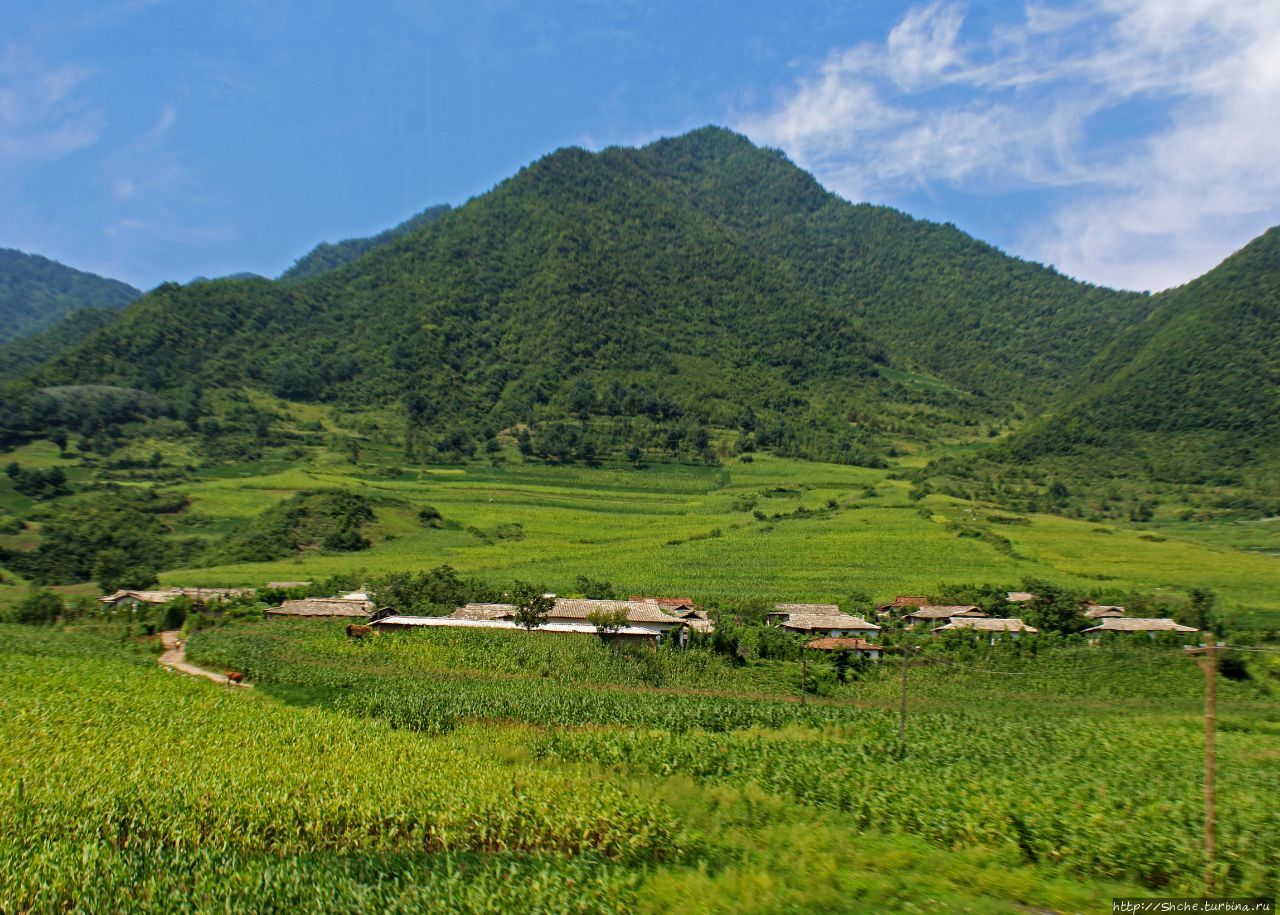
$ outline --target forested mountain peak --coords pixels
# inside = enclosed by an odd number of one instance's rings
[[[247,385],[295,400],[338,401],[360,409],[396,405],[426,440],[460,428],[467,437],[561,416],[646,414],[661,425],[684,417],[695,424],[735,428],[762,444],[804,434],[835,446],[837,454],[866,453],[879,426],[925,436],[933,423],[1005,416],[1043,404],[1077,381],[1084,366],[1125,328],[1145,320],[1152,299],[1077,283],[1041,266],[1009,257],[957,229],[836,196],[784,157],[724,128],[710,127],[636,148],[558,149],[456,210],[435,209],[344,252],[332,268],[291,271],[287,283],[247,280],[163,287],[128,310],[122,321],[51,361],[36,379],[42,384],[107,383],[185,397],[192,388]],[[903,386],[901,378],[932,378],[924,388]],[[751,416],[782,424],[768,433]],[[825,444],[805,453],[832,454]]]

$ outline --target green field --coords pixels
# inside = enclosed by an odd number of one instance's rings
[[[336,624],[235,623],[196,634],[188,657],[209,667],[246,670],[258,688],[235,691],[168,673],[155,664],[154,643],[101,624],[66,628],[0,627],[0,911],[471,911],[482,912],[1107,911],[1112,896],[1198,894],[1202,877],[1200,673],[1175,650],[1125,647],[950,652],[913,674],[907,741],[897,743],[896,666],[841,686],[821,669],[822,696],[796,702],[797,664],[757,661],[742,667],[702,651],[631,652],[608,648],[592,637],[460,632],[406,633],[350,643]],[[1268,693],[1277,673],[1258,663],[1251,683],[1221,682],[1218,886],[1239,894],[1274,894],[1280,872],[1280,813],[1275,806],[1280,711]]]
[[[246,520],[298,490],[346,487],[381,499],[371,550],[352,554],[307,553],[284,561],[172,571],[161,576],[166,583],[259,585],[268,580],[317,579],[363,567],[370,575],[446,564],[501,584],[519,576],[568,593],[577,575],[604,578],[634,592],[690,594],[700,600],[847,601],[856,592],[884,601],[900,593],[927,593],[942,581],[1017,585],[1024,577],[1044,578],[1099,594],[1211,588],[1225,616],[1247,611],[1280,611],[1280,559],[1261,551],[1236,548],[1213,524],[1160,528],[1102,525],[1050,515],[1027,515],[1028,524],[997,524],[987,519],[1008,513],[936,495],[913,502],[906,482],[889,479],[890,471],[821,464],[757,455],[751,463],[734,462],[722,467],[654,463],[641,471],[624,464],[597,469],[519,463],[401,471],[392,476],[338,463],[219,470],[185,486],[197,514],[211,518]],[[424,529],[415,518],[420,506],[434,505],[447,521],[444,529]],[[522,539],[477,536],[510,523],[522,526]],[[957,536],[965,525],[1009,541]]]

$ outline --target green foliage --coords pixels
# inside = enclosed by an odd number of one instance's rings
[[[5,472],[16,491],[35,499],[51,498],[68,493],[66,473],[61,467],[56,466],[43,470],[39,468],[23,468],[16,462],[12,462],[6,466]]]
[[[624,596],[620,589],[607,580],[593,578],[586,575],[579,575],[575,580],[575,591],[585,598],[591,599],[610,600],[622,599]]]
[[[120,308],[143,294],[127,284],[70,268],[41,256],[28,254],[11,249],[0,249],[0,344],[44,330],[54,325],[65,316],[83,308],[96,307]]]
[[[587,621],[596,627],[597,631],[603,635],[614,634],[627,626],[629,621],[627,611],[622,608],[611,611],[594,610],[587,615]]]
[[[7,552],[3,562],[39,584],[60,584],[96,580],[108,592],[122,586],[141,587],[154,583],[156,570],[191,560],[200,548],[194,543],[166,538],[172,529],[162,516],[180,510],[186,502],[149,489],[121,489],[80,497],[73,501],[61,500],[48,508],[39,528],[39,543],[34,550]]]
[[[23,624],[50,624],[55,622],[63,612],[63,600],[54,592],[47,589],[37,589],[31,591],[16,607],[12,615],[15,622]]]
[[[1023,605],[1022,616],[1024,621],[1043,632],[1072,633],[1086,628],[1089,624],[1081,612],[1081,594],[1047,581],[1030,579],[1023,582],[1023,590],[1033,593],[1034,597]]]
[[[392,573],[371,581],[369,589],[370,598],[378,609],[389,608],[401,614],[435,615],[449,612],[469,602],[495,602],[500,596],[496,590],[474,579],[462,579],[451,566],[443,565],[425,572],[411,573]]]
[[[1280,505],[1280,420],[1274,406],[1280,375],[1280,343],[1274,328],[1280,320],[1280,292],[1275,265],[1280,254],[1280,229],[1273,228],[1204,276],[1153,298],[1150,317],[1125,329],[1097,356],[1049,414],[1033,420],[1003,443],[973,459],[936,461],[928,473],[951,480],[948,488],[1047,511],[1078,511],[1092,516],[1146,522],[1156,516],[1153,496],[1164,490],[1192,502],[1189,513],[1272,516]]]
[[[372,503],[367,496],[345,490],[314,490],[299,492],[256,517],[244,530],[232,534],[217,551],[218,561],[269,561],[310,549],[349,552],[367,549],[371,543],[361,532],[362,527],[375,519]]]
[[[531,630],[545,623],[554,605],[554,598],[547,596],[544,590],[529,583],[517,580],[513,584],[509,593],[509,599],[514,608],[513,617],[514,622],[527,630]]]

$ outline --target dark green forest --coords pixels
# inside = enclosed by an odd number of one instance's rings
[[[10,249],[0,249],[0,344],[51,328],[66,316],[84,308],[120,308],[143,295],[140,291],[124,283],[67,267],[47,258]]]

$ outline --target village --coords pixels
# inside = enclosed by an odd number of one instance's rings
[[[634,595],[625,600],[568,598],[543,593],[541,610],[529,617],[514,603],[467,603],[446,615],[407,615],[388,607],[376,607],[367,590],[358,590],[329,596],[286,599],[263,611],[265,618],[343,622],[349,635],[360,637],[370,633],[444,628],[482,630],[518,630],[539,635],[592,634],[614,644],[684,647],[693,638],[712,635],[716,627],[710,613],[691,598]],[[993,645],[999,640],[1038,636],[1041,631],[1018,616],[992,616],[976,605],[937,605],[925,596],[900,596],[861,615],[846,613],[837,604],[777,603],[765,614],[765,625],[800,638],[808,649],[878,661],[886,651],[879,641],[886,628],[932,635],[970,636]],[[1094,643],[1102,636],[1195,636],[1200,630],[1168,618],[1128,616],[1124,606],[1099,604],[1088,600],[1079,603],[1080,633]],[[119,590],[98,600],[110,612],[162,607],[177,599],[187,599],[194,607],[215,609],[222,603],[254,597],[252,588],[173,588],[154,590]],[[1005,598],[1012,613],[1036,599],[1033,593],[1010,591]],[[272,593],[309,586],[309,582],[269,582],[265,590]]]

